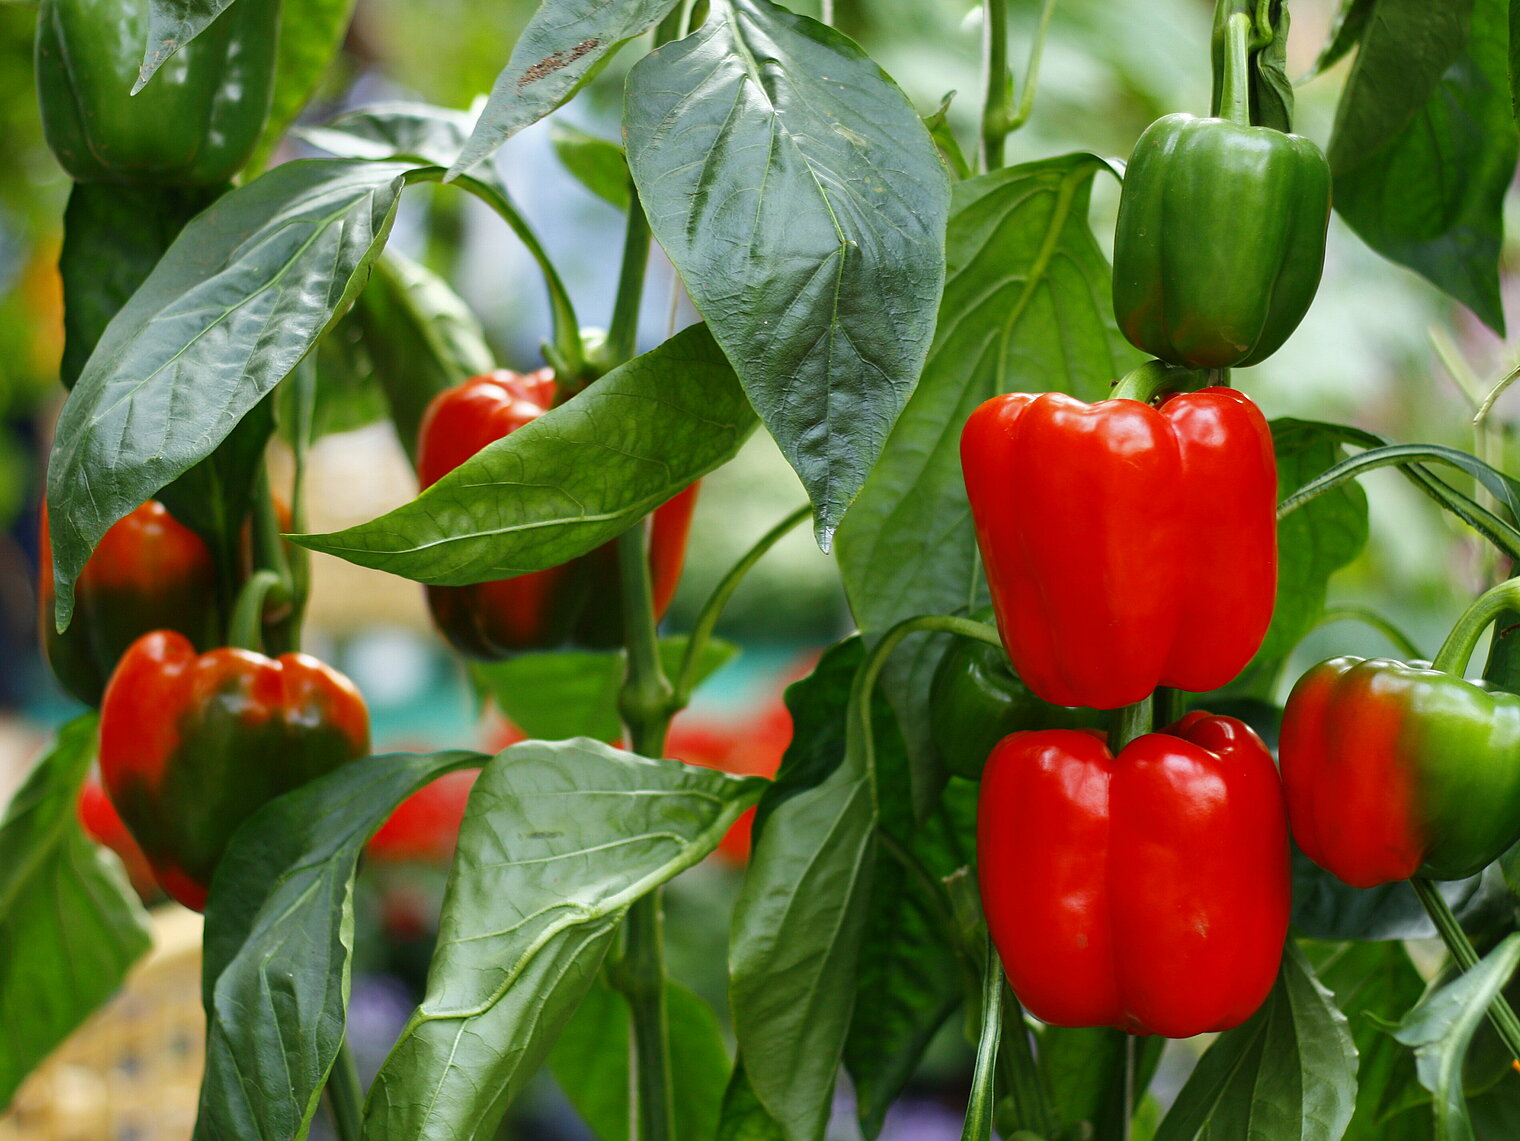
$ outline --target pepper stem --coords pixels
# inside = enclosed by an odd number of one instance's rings
[[[1129,371],[1115,383],[1110,395],[1110,399],[1129,399],[1149,404],[1161,395],[1193,390],[1199,386],[1204,375],[1196,371],[1170,365],[1160,360],[1152,359]]]
[[[1446,901],[1428,878],[1416,876],[1409,881],[1417,896],[1460,969],[1465,973],[1478,963],[1479,956]],[[1520,1063],[1520,1018],[1501,993],[1495,996],[1488,1008],[1488,1017],[1513,1057]]]
[[[1237,12],[1229,17],[1225,25],[1225,52],[1223,84],[1220,111],[1222,117],[1239,126],[1251,126],[1250,108],[1249,45],[1252,29],[1251,16]]]
[[[1110,746],[1115,757],[1135,739],[1152,731],[1153,725],[1153,695],[1149,695],[1140,702],[1121,708],[1116,715],[1110,737]]]
[[[972,1083],[961,1137],[963,1141],[991,1141],[995,1103],[995,1077],[1003,1014],[1003,986],[1002,967],[989,935],[986,941],[983,971],[981,1028]]]
[[[266,604],[272,592],[284,589],[280,575],[268,569],[256,572],[244,585],[239,593],[229,626],[229,645],[258,652],[263,652],[262,625]]]
[[[1464,670],[1484,629],[1506,610],[1520,609],[1520,578],[1512,578],[1490,589],[1476,599],[1459,618],[1439,650],[1433,663],[1433,669],[1458,676]]]
[[[360,1141],[362,1134],[363,1091],[353,1055],[346,1036],[340,1042],[337,1057],[327,1079],[326,1090],[337,1136],[340,1141]]]

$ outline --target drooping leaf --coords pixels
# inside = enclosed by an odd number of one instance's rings
[[[1339,1141],[1352,1114],[1356,1087],[1356,1051],[1345,1019],[1294,944],[1289,940],[1278,980],[1262,1008],[1247,1022],[1220,1035],[1201,1058],[1156,1132],[1157,1141]]]
[[[391,754],[358,760],[261,808],[239,828],[216,872],[206,911],[202,994],[207,1010],[207,1058],[194,1141],[293,1139],[305,1135],[343,1039],[349,994],[356,868],[365,843],[403,799],[446,772],[483,765],[486,755],[455,751],[425,755]]]
[[[551,141],[557,156],[569,172],[587,189],[620,210],[627,211],[631,198],[629,172],[626,157],[621,146],[556,120],[551,124]]]
[[[118,989],[129,968],[152,945],[147,919],[115,856],[92,842],[83,832],[75,811],[79,790],[94,757],[97,718],[91,713],[69,722],[14,796],[0,822],[0,1021],[0,1110],[6,1108],[25,1076]]]
[[[766,781],[634,756],[586,739],[558,743],[528,742],[509,748],[480,774],[469,802],[444,903],[439,940],[424,998],[377,1077],[366,1105],[365,1136],[376,1141],[479,1141],[493,1137],[500,1118],[537,1067],[593,982],[622,917],[632,902],[710,853],[735,819],[756,801]]]
[[[211,453],[239,422],[290,371],[361,288],[370,263],[385,240],[410,168],[397,164],[310,160],[288,163],[221,198],[189,223],[142,285],[106,329],[60,416],[49,472],[48,495],[59,621],[72,615],[74,579],[107,527]]]
[[[301,0],[297,3],[284,3],[281,8],[274,88],[268,122],[245,171],[253,175],[261,172],[286,132],[316,91],[342,45],[354,11],[356,0]]]
[[[514,46],[506,68],[499,75],[474,131],[449,176],[470,171],[492,154],[506,140],[559,106],[626,41],[650,29],[672,11],[679,0],[544,0]]]
[[[986,599],[974,533],[960,471],[959,440],[964,421],[979,404],[1001,392],[1061,390],[1085,400],[1103,399],[1112,381],[1140,359],[1119,334],[1111,311],[1110,271],[1086,220],[1093,177],[1106,166],[1094,156],[1078,154],[1013,167],[956,184],[947,241],[947,280],[935,338],[922,379],[893,432],[889,445],[838,533],[841,573],[856,621],[869,639],[912,615],[966,612]],[[949,641],[941,635],[913,635],[897,649],[881,680],[900,716],[914,762],[914,791],[921,807],[932,802],[936,776],[924,770],[930,754],[927,701],[930,682]]]
[[[1331,68],[1351,51],[1360,42],[1378,0],[1342,0],[1342,4],[1329,38],[1308,73],[1300,79],[1300,83],[1307,82]]]
[[[1371,941],[1434,938],[1437,933],[1407,882],[1390,883],[1367,889],[1352,888],[1312,863],[1295,848],[1293,855],[1293,926],[1303,934],[1317,939]],[[1492,867],[1466,880],[1437,882],[1436,888],[1467,929],[1481,933],[1508,921],[1509,895],[1498,867]]]
[[[372,521],[332,534],[295,536],[294,541],[318,551],[425,583],[460,585],[497,579],[559,565],[612,539],[694,481],[733,457],[754,425],[754,416],[728,364],[703,325],[697,325],[611,372],[573,398],[478,452],[413,500]]]
[[[496,363],[477,317],[443,279],[420,265],[390,250],[376,261],[370,280],[350,314],[361,331],[374,373],[387,399],[398,436],[409,457],[415,460],[420,423],[428,403],[435,395],[472,377],[491,371]]]
[[[1507,71],[1508,15],[1504,0],[1472,0],[1432,5],[1418,0],[1382,0],[1369,27],[1342,104],[1360,112],[1342,111],[1330,150],[1334,182],[1334,207],[1366,243],[1380,254],[1423,275],[1502,335],[1505,324],[1497,274],[1503,234],[1502,204],[1520,151]],[[1398,22],[1384,19],[1385,12],[1408,11],[1432,32],[1426,40],[1402,36],[1380,51],[1382,34]],[[1410,94],[1422,90],[1428,64],[1439,78],[1428,96],[1410,106]],[[1367,76],[1374,66],[1380,67],[1375,85]],[[1467,10],[1471,10],[1471,34],[1466,34]],[[1459,50],[1448,56],[1453,41]]]
[[[654,234],[681,274],[690,295],[736,369],[755,408],[804,484],[814,505],[818,540],[824,548],[870,472],[923,367],[941,291],[949,180],[922,121],[892,81],[847,38],[825,25],[762,0],[723,0],[698,32],[651,54],[632,69],[626,86],[625,129],[629,165]]]
[[[591,988],[559,1036],[547,1060],[550,1070],[598,1141],[628,1141],[630,1114],[630,1007],[623,995],[600,978]],[[712,1141],[732,1068],[717,1017],[708,1004],[682,984],[668,979],[665,990],[671,1067],[680,1094],[674,1099],[675,1141]]]
[[[506,717],[529,737],[556,740],[584,736],[613,743],[622,731],[617,702],[627,666],[623,652],[556,651],[521,655],[499,662],[475,665],[474,671]],[[715,672],[739,653],[737,645],[710,638],[699,658],[697,674],[699,681]],[[660,654],[666,677],[674,677],[686,652],[687,638],[680,636],[660,640]]]
[[[1469,971],[1424,998],[1407,1016],[1394,1034],[1398,1041],[1415,1049],[1417,1075],[1422,1085],[1434,1095],[1433,1105],[1436,1141],[1473,1141],[1472,1126],[1467,1113],[1462,1077],[1467,1050],[1488,1006],[1520,964],[1520,935],[1510,935]]]
[[[142,87],[168,59],[203,31],[234,0],[147,0],[149,15],[147,42],[144,46],[144,56],[136,86]]]

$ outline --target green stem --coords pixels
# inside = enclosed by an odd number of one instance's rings
[[[1005,985],[1001,1048],[1005,1083],[1014,1108],[1014,1119],[1017,1127],[1031,1130],[1042,1137],[1053,1137],[1057,1124],[1037,1067],[1022,1006]],[[995,953],[992,962],[1001,983],[1001,973]]]
[[[549,295],[554,340],[546,354],[558,380],[564,385],[577,386],[586,378],[586,365],[578,320],[568,291],[538,237],[514,204],[500,188],[463,174],[457,180],[458,184],[472,192],[494,210],[513,231],[539,266]]]
[[[363,1091],[351,1049],[345,1036],[340,1042],[337,1056],[325,1087],[331,1109],[338,1141],[362,1141],[362,1127]]]
[[[626,362],[636,354],[638,325],[646,269],[651,243],[651,235],[645,214],[636,192],[631,189],[630,205],[626,223],[623,255],[616,298],[606,341],[606,355],[614,366]]]
[[[995,1104],[995,1077],[1003,1010],[1003,978],[1001,965],[989,936],[986,941],[983,971],[981,1028],[972,1083],[963,1126],[962,1141],[991,1141]]]
[[[1472,603],[1459,618],[1439,650],[1432,664],[1433,669],[1458,676],[1464,671],[1478,640],[1485,628],[1506,610],[1520,609],[1520,578],[1512,578],[1488,590]]]
[[[289,600],[289,610],[271,623],[269,651],[274,654],[298,650],[300,645],[301,612],[304,608],[305,598],[298,585],[289,560],[268,478],[267,465],[261,465],[254,489],[251,527],[254,571],[271,571],[277,578],[281,596]]]
[[[1170,365],[1160,360],[1149,360],[1131,370],[1117,381],[1110,392],[1110,399],[1129,399],[1149,404],[1162,395],[1198,388],[1204,378],[1203,373]]]
[[[1443,941],[1463,972],[1470,970],[1479,962],[1479,956],[1449,906],[1430,880],[1416,876],[1409,881],[1427,913],[1436,927]],[[1502,993],[1495,996],[1488,1009],[1488,1017],[1513,1057],[1520,1062],[1520,1019]]]
[[[1110,735],[1110,747],[1115,757],[1133,740],[1152,731],[1153,723],[1153,696],[1149,695],[1141,701],[1117,710]]]
[[[1238,125],[1250,126],[1250,104],[1249,50],[1252,31],[1252,18],[1244,13],[1235,13],[1228,18],[1225,28],[1225,53],[1223,85],[1220,110],[1223,117]]]
[[[1000,169],[1004,162],[1004,146],[1008,130],[1012,85],[1008,62],[1007,0],[984,0],[984,21],[983,67],[985,83],[982,122],[981,155],[983,172]]]
[[[804,505],[790,514],[758,540],[750,549],[726,574],[705,602],[693,627],[674,685],[675,698],[678,706],[685,707],[697,682],[697,674],[702,654],[724,609],[746,575],[766,553],[799,524],[811,517],[811,505]]]
[[[1175,687],[1158,687],[1152,696],[1153,714],[1153,725],[1169,726],[1181,718],[1187,710],[1187,696],[1185,692]]]
[[[244,584],[238,596],[229,626],[229,645],[258,652],[263,652],[263,638],[262,634],[263,616],[269,596],[283,588],[283,584],[278,574],[267,569],[258,571]]]
[[[1037,33],[1031,46],[1017,111],[1007,121],[1007,134],[1017,131],[1027,122],[1031,114],[1036,91],[1044,44],[1046,39],[1053,14],[1056,0],[1045,0]]]
[[[1418,647],[1404,632],[1391,622],[1369,609],[1363,607],[1346,605],[1325,610],[1313,629],[1318,629],[1338,621],[1357,621],[1381,633],[1405,659],[1421,659],[1423,655]]]

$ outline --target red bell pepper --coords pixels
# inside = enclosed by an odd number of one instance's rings
[[[306,654],[285,654],[276,659],[238,648],[217,648],[201,656],[183,635],[166,630],[147,634],[127,649],[107,687],[101,709],[99,766],[108,795],[146,855],[160,884],[174,898],[197,911],[204,906],[213,871],[236,828],[262,804],[368,752],[368,714],[360,693],[346,677]]]
[[[1284,795],[1270,753],[1253,731],[1234,719],[1194,711],[1163,732],[1142,735],[1113,757],[1101,733],[1091,730],[1043,730],[1011,734],[995,748],[984,770],[978,812],[978,874],[986,919],[1014,992],[1030,1012],[1046,1022],[1067,1027],[1110,1026],[1136,1033],[1181,1037],[1237,1026],[1257,1009],[1274,983],[1288,926],[1291,893]]]
[[[1251,400],[1233,389],[1208,388],[1168,398],[1159,408],[1128,398],[1087,404],[1060,393],[1000,395],[980,406],[966,423],[961,442],[963,472],[999,629],[1015,671],[1039,698],[1054,705],[1115,708],[1140,701],[1160,684],[1200,692],[1232,681],[1260,646],[1272,614],[1276,583],[1275,459],[1268,425]]]
[[[52,671],[66,690],[85,703],[96,706],[118,659],[137,638],[154,629],[176,629],[202,647],[214,643],[217,616],[215,567],[209,549],[197,534],[175,520],[162,504],[150,499],[108,529],[77,579],[75,614],[65,633],[58,634],[54,620],[53,572],[47,514],[44,504],[40,534],[39,619],[40,638]]]
[[[506,579],[459,587],[427,586],[428,602],[436,624],[452,644],[465,655],[489,661],[527,650],[552,648],[570,642],[599,649],[622,644],[622,626],[616,544],[611,542],[563,565]],[[559,392],[551,369],[524,374],[501,370],[473,378],[436,396],[426,410],[420,429],[418,465],[421,487],[426,488],[490,444],[543,414],[557,402]],[[697,488],[695,483],[655,510],[648,544],[656,616],[662,616],[674,594],[680,576]]]

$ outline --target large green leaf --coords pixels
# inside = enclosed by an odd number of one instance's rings
[[[856,726],[847,728],[845,713],[853,680],[864,654],[858,637],[828,650],[811,676],[789,688],[786,699],[794,724],[793,738],[773,786],[757,812],[754,849],[745,883],[735,910],[730,948],[730,996],[735,1031],[750,1088],[791,1141],[813,1141],[822,1135],[854,1007],[861,947],[870,918],[872,883],[878,857],[876,781]],[[891,712],[873,706],[872,721],[880,741],[890,743]]]
[[[1105,165],[1093,156],[1077,154],[1014,167],[956,184],[947,238],[947,277],[939,322],[922,380],[899,420],[884,454],[838,533],[842,577],[856,621],[869,639],[914,615],[965,612],[985,599],[976,542],[960,471],[959,437],[967,416],[982,402],[1006,391],[1064,390],[1088,401],[1106,397],[1110,383],[1140,358],[1120,337],[1112,313],[1109,268],[1086,221],[1092,179]],[[943,635],[913,635],[896,651],[881,681],[900,715],[916,763],[929,756],[927,696],[933,674],[949,642]],[[934,789],[919,765],[915,770],[915,795],[923,801]]]
[[[79,788],[94,758],[97,720],[92,713],[68,723],[10,802],[0,826],[0,1025],[0,1111],[8,1104],[26,1075],[116,990],[130,967],[152,944],[146,918],[114,855],[89,841],[79,824],[75,809]]]
[[[1463,1067],[1472,1037],[1484,1018],[1488,1006],[1520,964],[1520,935],[1510,935],[1468,972],[1425,997],[1415,1009],[1410,1011],[1394,1035],[1400,1042],[1415,1049],[1417,1075],[1422,1085],[1434,1095],[1435,1138],[1439,1141],[1473,1141],[1473,1130],[1467,1111],[1463,1084]]]
[[[343,44],[357,0],[301,0],[282,4],[276,60],[275,82],[268,122],[245,170],[256,174],[262,171],[287,130],[316,91]]]
[[[1288,942],[1279,978],[1263,1007],[1244,1024],[1221,1035],[1203,1055],[1156,1133],[1155,1141],[1339,1141],[1352,1114],[1355,1097],[1356,1053],[1346,1020],[1293,943]]]
[[[587,739],[556,743],[529,742],[511,747],[481,773],[469,802],[444,903],[439,940],[424,998],[377,1077],[366,1104],[365,1135],[373,1141],[479,1141],[492,1137],[504,1112],[536,1069],[593,981],[624,913],[634,901],[710,853],[735,819],[754,802],[767,782],[627,754]]]
[[[600,978],[587,994],[559,1036],[548,1058],[550,1070],[598,1141],[627,1141],[630,1135],[630,1007],[625,997]],[[674,1100],[675,1141],[712,1141],[731,1068],[720,1025],[711,1007],[686,987],[672,980],[665,987],[671,1069],[679,1094]]]
[[[556,566],[611,540],[694,481],[731,458],[752,429],[755,418],[727,362],[703,325],[696,325],[603,377],[583,392],[480,451],[408,503],[372,521],[335,533],[294,537],[309,548],[425,583],[457,585],[493,580]]]
[[[950,185],[927,129],[901,91],[855,44],[828,26],[761,0],[721,0],[699,31],[646,57],[629,73],[624,128],[629,165],[654,233],[681,274],[690,295],[735,367],[755,408],[803,482],[815,507],[816,532],[824,549],[875,462],[925,363],[943,280],[943,245]]]
[[[506,68],[499,75],[468,144],[450,175],[469,171],[491,155],[504,141],[561,105],[621,44],[654,26],[675,8],[679,0],[544,0],[514,46]]]
[[[374,373],[384,391],[399,439],[410,457],[415,458],[419,428],[428,403],[438,393],[494,368],[495,361],[477,317],[441,277],[405,257],[388,250],[375,264],[371,279],[350,313],[361,331]]]
[[[239,828],[216,872],[206,912],[202,993],[207,1011],[207,1054],[195,1141],[288,1141],[305,1135],[343,1039],[348,1001],[353,938],[355,877],[364,845],[400,801],[443,773],[484,764],[488,757],[473,752],[457,751],[423,755],[393,754],[358,760],[263,807]]]
[[[503,661],[474,665],[474,674],[493,697],[503,714],[529,737],[552,740],[583,736],[613,743],[623,731],[617,703],[627,670],[624,652],[553,652],[522,654]],[[732,659],[739,651],[735,645],[716,639],[708,639],[698,660],[697,679],[704,679]],[[660,640],[660,655],[667,678],[677,675],[688,642],[684,636]]]
[[[388,232],[409,167],[401,164],[311,160],[289,163],[221,198],[187,225],[147,279],[107,327],[60,416],[49,469],[48,494],[59,622],[72,615],[74,580],[105,529],[210,453],[283,377],[290,373],[323,331],[357,294]]]
[[[1331,145],[1335,208],[1368,245],[1387,258],[1412,269],[1470,308],[1501,335],[1505,323],[1499,291],[1498,266],[1503,234],[1502,202],[1515,170],[1518,142],[1508,79],[1508,18],[1505,0],[1466,0],[1433,5],[1421,0],[1382,0],[1368,27]],[[1422,38],[1399,32],[1402,21],[1440,27],[1441,35]],[[1440,78],[1432,90],[1424,82],[1432,69]],[[1351,115],[1365,107],[1373,125]],[[1471,33],[1466,35],[1467,9],[1471,8]]]

